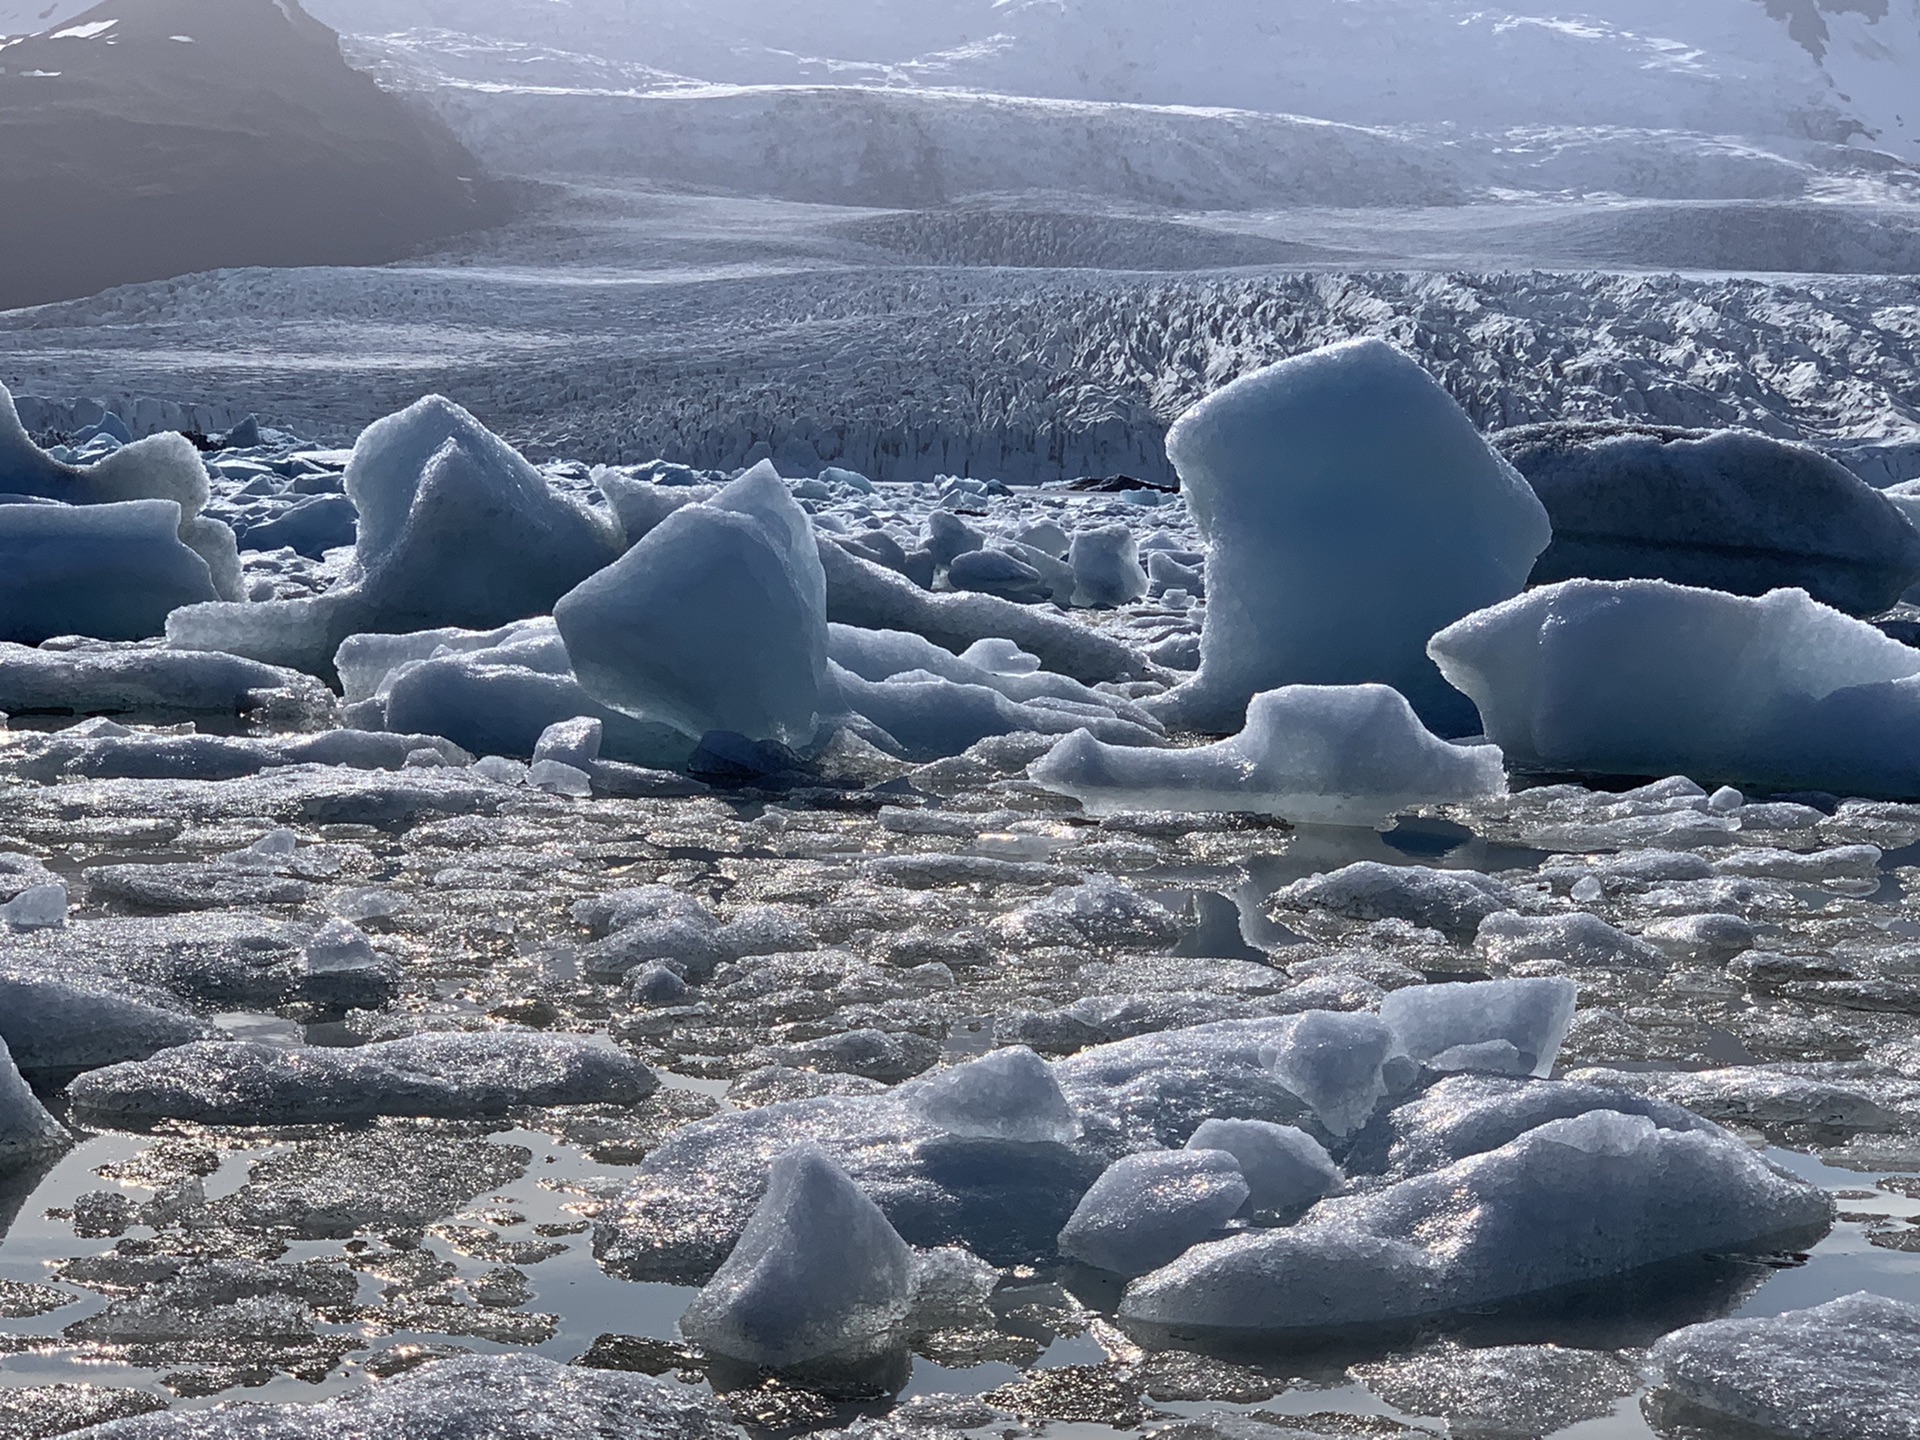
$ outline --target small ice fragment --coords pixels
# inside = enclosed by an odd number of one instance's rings
[[[580,798],[590,797],[592,790],[591,777],[584,771],[556,760],[540,760],[530,766],[530,783],[534,788],[551,793]]]
[[[411,908],[411,900],[403,892],[375,887],[358,887],[346,891],[336,897],[332,908],[342,920],[357,922],[390,917]]]
[[[1593,903],[1603,899],[1604,887],[1597,877],[1587,876],[1575,882],[1570,893],[1573,900],[1581,904]]]
[[[1548,1076],[1577,1008],[1578,986],[1565,978],[1537,978],[1414,987],[1390,993],[1381,1004],[1380,1017],[1393,1031],[1405,1055],[1425,1064],[1456,1051],[1451,1060],[1492,1061],[1494,1053],[1477,1049],[1460,1054],[1460,1047],[1480,1047],[1492,1042],[1509,1042],[1517,1054],[1511,1061],[1521,1073]]]
[[[327,922],[315,935],[304,951],[309,972],[315,974],[332,973],[378,966],[382,963],[367,936],[354,925],[345,920],[335,919]]]
[[[685,1003],[690,989],[682,976],[665,964],[652,963],[638,967],[631,972],[626,983],[629,997],[640,1005],[659,1008],[676,1006]]]
[[[1729,786],[1722,786],[1709,796],[1708,807],[1711,812],[1718,814],[1728,814],[1738,810],[1745,804],[1745,797],[1739,790]]]
[[[1010,1046],[934,1076],[917,1088],[913,1103],[923,1118],[955,1135],[1030,1143],[1072,1141],[1080,1129],[1051,1067],[1030,1049]]]
[[[525,786],[531,783],[530,768],[524,763],[504,756],[490,755],[479,759],[472,768],[474,772],[497,783],[512,786]]]
[[[1254,1120],[1208,1119],[1201,1124],[1187,1143],[1188,1150],[1221,1150],[1233,1155],[1250,1190],[1249,1205],[1256,1211],[1288,1214],[1304,1209],[1313,1202],[1344,1187],[1345,1177],[1323,1147],[1309,1135],[1294,1127]]]
[[[539,738],[533,752],[533,762],[554,761],[585,772],[591,762],[599,758],[605,727],[600,719],[582,716],[547,726]]]
[[[66,885],[58,880],[28,886],[13,899],[0,906],[0,921],[13,928],[22,930],[59,928],[66,924],[69,895]]]
[[[1284,1044],[1276,1048],[1269,1063],[1280,1082],[1309,1106],[1330,1132],[1344,1136],[1363,1126],[1387,1088],[1382,1068],[1395,1047],[1395,1034],[1374,1016],[1312,1011],[1300,1016]]]

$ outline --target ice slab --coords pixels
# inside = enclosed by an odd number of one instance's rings
[[[1032,1050],[1014,1045],[932,1076],[917,1090],[913,1103],[921,1116],[952,1135],[1030,1143],[1068,1143],[1077,1136],[1079,1127],[1052,1071]]]
[[[1227,1331],[1284,1332],[1401,1321],[1546,1291],[1700,1253],[1771,1248],[1789,1236],[1811,1237],[1831,1224],[1831,1202],[1819,1189],[1772,1167],[1744,1143],[1722,1132],[1664,1130],[1645,1117],[1595,1110],[1541,1125],[1500,1148],[1371,1193],[1322,1201],[1298,1226],[1206,1244],[1130,1286],[1120,1314],[1132,1322]]]
[[[681,1334],[709,1351],[754,1365],[785,1369],[822,1361],[854,1362],[890,1347],[913,1305],[914,1255],[873,1201],[822,1150],[808,1145],[781,1156],[772,1167],[766,1191],[725,1262],[680,1319]]]
[[[1660,1384],[1654,1398],[1656,1410],[1677,1399],[1698,1418],[1747,1426],[1799,1440],[1911,1440],[1920,1430],[1920,1308],[1860,1291],[1813,1308],[1776,1315],[1726,1319],[1691,1326],[1664,1336],[1649,1357]]]
[[[462,1117],[500,1114],[514,1106],[635,1102],[658,1086],[650,1069],[619,1052],[570,1037],[505,1032],[472,1034],[430,1033],[348,1049],[290,1049],[249,1042],[200,1042],[84,1074],[68,1091],[74,1104],[87,1113],[124,1122],[172,1118],[219,1124],[334,1123],[383,1115]]]
[[[1533,570],[1536,586],[1576,578],[1607,580],[1646,578],[1752,596],[1795,587],[1848,614],[1875,615],[1891,607],[1920,577],[1920,537],[1898,506],[1834,460],[1807,447],[1749,431],[1688,431],[1656,426],[1554,423],[1509,430],[1494,438],[1497,446],[1529,482],[1551,516],[1554,539]]]
[[[332,696],[313,677],[229,655],[141,648],[96,647],[50,651],[14,644],[0,644],[0,711],[18,715],[61,710],[81,715],[128,712],[238,715],[270,704],[283,713],[323,716],[332,711]]]
[[[1389,684],[1402,692],[1428,727],[1448,737],[1479,730],[1471,705],[1445,683],[1425,653],[1426,640],[1446,625],[1519,592],[1551,533],[1545,511],[1518,473],[1496,455],[1456,404],[1414,361],[1381,340],[1360,340],[1297,357],[1242,378],[1189,410],[1173,427],[1166,444],[1195,517],[1208,539],[1209,608],[1202,635],[1200,673],[1154,708],[1172,725],[1217,734],[1237,731],[1254,694],[1289,685]]]
[[[1545,587],[1465,618],[1434,637],[1430,649],[1447,677],[1472,697],[1510,765],[1526,770],[1625,775],[1685,774],[1702,783],[1725,781],[1888,798],[1920,795],[1920,764],[1906,740],[1920,719],[1920,653],[1792,589],[1755,599],[1643,580],[1614,582],[1576,580]]]
[[[1149,585],[1148,577],[1140,563],[1136,539],[1131,529],[1123,524],[1076,532],[1072,537],[1068,560],[1075,577],[1073,603],[1078,606],[1108,608],[1123,606],[1146,595]]]
[[[1488,876],[1469,871],[1443,871],[1360,860],[1335,871],[1298,880],[1276,893],[1273,904],[1280,909],[1321,910],[1361,923],[1392,919],[1439,932],[1458,941],[1470,940],[1487,917],[1510,907],[1512,898],[1506,886]]]
[[[763,464],[720,492],[712,501],[679,509],[651,531],[615,564],[571,590],[553,609],[556,622],[583,690],[606,705],[634,717],[671,726],[693,740],[717,730],[802,749],[813,742],[830,699],[827,665],[826,580],[812,526],[770,464]]]
[[[1222,1150],[1190,1148],[1179,1150],[1145,1152],[1121,1158],[1108,1168],[1088,1191],[1061,1232],[1058,1243],[1061,1254],[1115,1274],[1135,1277],[1168,1263],[1198,1243],[1216,1236],[1247,1200],[1250,1190],[1234,1155]]]
[[[1497,965],[1510,966],[1539,961],[1555,961],[1578,967],[1663,968],[1666,958],[1655,948],[1588,913],[1546,916],[1523,916],[1509,910],[1492,914],[1480,923],[1475,942],[1476,954]]]
[[[1128,811],[1270,813],[1298,823],[1372,826],[1412,806],[1488,798],[1506,791],[1501,753],[1492,746],[1454,746],[1428,732],[1400,693],[1383,685],[1330,687],[1301,685],[1256,694],[1247,707],[1245,728],[1234,738],[1193,749],[1153,750],[1107,745],[1088,730],[1070,735],[1029,768],[1029,776],[1043,786],[1079,798],[1092,814]]]

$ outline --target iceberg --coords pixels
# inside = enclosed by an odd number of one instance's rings
[[[1459,746],[1443,741],[1426,729],[1403,696],[1385,685],[1335,687],[1299,685],[1255,695],[1247,707],[1245,728],[1231,739],[1186,750],[1146,749],[1106,744],[1086,729],[1070,735],[1029,767],[1029,777],[1049,789],[1075,797],[1093,814],[1145,811],[1261,813],[1304,824],[1375,825],[1413,806],[1486,799],[1506,792],[1502,753],[1492,746]]]
[[[571,590],[554,608],[554,618],[582,688],[592,697],[627,715],[670,726],[693,740],[715,730],[802,749],[813,743],[832,701],[827,668],[827,586],[811,524],[771,465],[763,463],[721,491],[712,501],[678,508],[613,565]]]
[[[822,1150],[808,1145],[781,1156],[772,1166],[766,1192],[726,1260],[680,1319],[681,1334],[708,1351],[753,1365],[784,1369],[822,1361],[846,1362],[870,1357],[891,1347],[913,1304],[914,1256],[883,1213]]]
[[[524,458],[462,408],[439,396],[429,396],[365,429],[355,445],[343,484],[360,515],[352,570],[344,584],[310,599],[190,606],[173,615],[166,634],[177,649],[224,651],[328,677],[340,643],[357,632],[403,633],[450,626],[484,629],[547,613],[568,590],[618,557],[624,543],[618,519],[588,508],[559,495]]]
[[[1920,653],[1796,590],[1780,590],[1756,599],[1644,580],[1612,582],[1576,580],[1542,588],[1467,617],[1434,636],[1429,650],[1449,680],[1472,697],[1510,766],[1520,770],[1634,776],[1686,775],[1699,782],[1763,785],[1883,798],[1920,797],[1920,755],[1911,742],[1920,722]]]
[[[105,640],[132,640],[161,635],[176,608],[220,599],[206,561],[180,540],[181,507],[171,500],[146,499],[83,506],[0,503],[0,640],[36,644],[54,636],[82,635]]]
[[[1236,381],[1180,416],[1166,445],[1209,546],[1207,565],[1209,607],[1202,633],[1200,673],[1154,706],[1171,726],[1224,735],[1240,728],[1253,695],[1289,685],[1388,684],[1401,691],[1426,726],[1449,738],[1479,730],[1471,705],[1445,683],[1424,650],[1429,637],[1453,621],[1519,593],[1551,534],[1546,512],[1520,475],[1492,450],[1457,405],[1413,360],[1381,341],[1369,338],[1290,359]]]
[[[1646,578],[1752,596],[1792,587],[1848,614],[1873,615],[1890,608],[1920,577],[1920,536],[1899,507],[1836,461],[1808,447],[1745,431],[1690,431],[1643,425],[1557,423],[1523,427],[1496,435],[1494,443],[1528,481],[1552,518],[1553,540],[1532,571],[1535,586],[1577,578],[1608,580]]]

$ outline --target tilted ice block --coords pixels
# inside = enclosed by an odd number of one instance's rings
[[[457,405],[434,395],[367,428],[357,442],[343,482],[361,515],[349,581],[313,599],[195,607],[175,615],[167,634],[178,648],[223,650],[318,674],[329,673],[336,650],[349,635],[366,632],[401,633],[446,626],[485,628],[549,612],[560,595],[618,557],[622,542],[617,521],[558,495],[523,457]]]
[[[730,485],[711,502],[678,509],[609,568],[575,588],[554,607],[555,618],[582,687],[595,698],[626,714],[671,726],[694,740],[716,729],[799,748],[812,743],[830,701],[827,661],[826,582],[811,524],[770,465],[762,465]]]
[[[784,1369],[825,1360],[854,1361],[888,1349],[909,1313],[914,1293],[913,1254],[882,1213],[822,1150],[807,1145],[785,1154],[773,1165],[766,1192],[727,1259],[679,1321],[682,1335],[711,1352],[755,1365]]]
[[[1449,679],[1472,697],[1510,765],[1525,770],[1627,775],[1685,774],[1702,783],[1729,781],[1892,798],[1920,797],[1920,754],[1910,740],[1920,721],[1920,653],[1792,589],[1752,599],[1654,581],[1573,581],[1538,589],[1468,617],[1434,636],[1429,649]]]
[[[1233,383],[1182,415],[1168,436],[1167,449],[1210,548],[1206,566],[1210,603],[1201,641],[1201,672],[1154,707],[1171,724],[1218,734],[1238,730],[1252,695],[1287,685],[1389,684],[1405,695],[1424,722],[1444,736],[1468,735],[1479,728],[1470,703],[1447,686],[1425,653],[1428,637],[1459,618],[1518,593],[1551,534],[1546,514],[1522,478],[1492,451],[1457,404],[1412,360],[1380,340],[1360,340],[1282,362]]]
[[[1834,460],[1810,448],[1748,431],[1699,432],[1635,424],[1555,424],[1522,427],[1495,436],[1495,444],[1531,484],[1553,520],[1553,542],[1537,562],[1531,580],[1540,585],[1576,578],[1607,580],[1647,578],[1753,596],[1794,586],[1847,613],[1872,616],[1891,607],[1920,577],[1920,537],[1899,507]]]
[[[1391,1029],[1402,1052],[1418,1062],[1431,1063],[1461,1049],[1504,1042],[1512,1048],[1514,1065],[1500,1065],[1491,1053],[1458,1056],[1452,1064],[1437,1064],[1436,1068],[1512,1070],[1544,1077],[1550,1073],[1575,1011],[1579,989],[1573,981],[1561,978],[1537,978],[1411,987],[1390,993],[1381,1004],[1380,1019]]]
[[[45,1109],[21,1077],[4,1040],[0,1040],[0,1172],[64,1148],[72,1142],[69,1134]]]
[[[1280,1333],[1402,1320],[1520,1297],[1704,1252],[1762,1249],[1822,1233],[1832,1220],[1831,1201],[1817,1188],[1773,1167],[1739,1140],[1723,1132],[1667,1130],[1640,1116],[1597,1110],[1542,1125],[1499,1148],[1367,1194],[1323,1201],[1297,1226],[1204,1245],[1129,1287],[1121,1317],[1150,1324]]]
[[[1650,1404],[1656,1416],[1674,1400],[1724,1422],[1803,1440],[1910,1440],[1920,1429],[1920,1307],[1860,1291],[1813,1308],[1776,1315],[1721,1319],[1673,1331],[1655,1344],[1649,1357],[1659,1384]]]
[[[122,1119],[181,1118],[216,1124],[340,1123],[383,1115],[462,1117],[499,1114],[516,1105],[633,1103],[658,1087],[651,1070],[623,1054],[571,1037],[511,1032],[433,1032],[349,1049],[289,1049],[257,1043],[195,1043],[84,1074],[67,1092],[77,1107],[97,1115]]]
[[[1299,1016],[1283,1042],[1272,1049],[1269,1061],[1278,1080],[1310,1106],[1322,1124],[1334,1135],[1347,1135],[1364,1125],[1388,1088],[1382,1067],[1395,1048],[1396,1035],[1375,1016],[1310,1011]]]
[[[1217,1234],[1247,1200],[1250,1190],[1233,1155],[1223,1150],[1189,1148],[1181,1150],[1151,1151],[1124,1157],[1108,1168],[1087,1192],[1059,1236],[1061,1254],[1116,1274],[1134,1276],[1163,1266],[1198,1243]]]
[[[1028,1048],[1011,1046],[930,1077],[915,1091],[914,1106],[925,1119],[954,1135],[1033,1143],[1067,1143],[1078,1135],[1078,1125],[1051,1068]]]
[[[1214,1119],[1204,1122],[1187,1142],[1188,1148],[1226,1151],[1234,1157],[1249,1189],[1248,1204],[1256,1211],[1289,1215],[1344,1187],[1345,1177],[1320,1143],[1296,1127],[1278,1125],[1263,1121]]]
[[[1491,746],[1454,746],[1427,731],[1401,694],[1384,685],[1343,687],[1291,686],[1252,697],[1242,733],[1226,741],[1181,751],[1108,746],[1084,730],[1068,737],[1028,769],[1031,778],[1050,789],[1073,796],[1095,814],[1129,811],[1210,811],[1274,814],[1298,823],[1373,825],[1416,805],[1474,800],[1505,793],[1501,752]]]
[[[207,562],[180,541],[180,505],[170,500],[140,500],[86,506],[0,505],[0,639],[34,644],[56,635],[80,634],[108,640],[131,640],[160,635],[174,609],[219,598]]]

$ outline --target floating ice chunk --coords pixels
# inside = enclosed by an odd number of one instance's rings
[[[948,569],[948,580],[954,590],[976,592],[1000,597],[1019,603],[1037,604],[1051,598],[1051,589],[1040,569],[1014,554],[1001,549],[971,551],[956,557]]]
[[[21,1077],[4,1040],[0,1040],[0,1172],[64,1148],[72,1142],[69,1134],[45,1109]]]
[[[1570,979],[1540,978],[1411,987],[1391,993],[1381,1004],[1380,1018],[1392,1031],[1402,1054],[1438,1069],[1491,1069],[1543,1077],[1549,1074],[1575,1012],[1579,989]],[[1511,1053],[1506,1065],[1494,1051],[1461,1051],[1460,1047],[1480,1047],[1503,1042]]]
[[[1911,1440],[1920,1430],[1920,1308],[1860,1291],[1814,1308],[1775,1315],[1718,1320],[1673,1331],[1654,1345],[1649,1358],[1659,1383],[1651,1404],[1656,1417],[1681,1401],[1677,1421],[1709,1419],[1801,1440]]]
[[[571,1037],[535,1033],[426,1033],[349,1049],[291,1049],[255,1043],[195,1043],[85,1074],[68,1091],[75,1105],[91,1114],[123,1121],[174,1118],[216,1124],[339,1123],[385,1115],[467,1117],[499,1114],[516,1105],[631,1103],[651,1093],[658,1084],[649,1068],[617,1052]]]
[[[1398,1037],[1375,1016],[1311,1011],[1301,1014],[1283,1044],[1271,1051],[1271,1066],[1278,1079],[1311,1108],[1328,1131],[1339,1137],[1363,1126],[1388,1088],[1383,1069]]]
[[[1321,1201],[1301,1225],[1205,1245],[1130,1286],[1120,1312],[1123,1319],[1157,1325],[1280,1333],[1403,1320],[1527,1295],[1708,1251],[1755,1250],[1822,1233],[1832,1221],[1831,1202],[1816,1187],[1782,1172],[1725,1132],[1665,1130],[1644,1117],[1597,1110],[1539,1126],[1500,1148],[1366,1194]]]
[[[695,1389],[639,1375],[561,1364],[526,1352],[447,1359],[339,1398],[278,1404],[237,1404],[202,1410],[166,1412],[110,1422],[95,1431],[98,1440],[337,1440],[348,1435],[388,1437],[392,1440],[435,1440],[454,1435],[486,1435],[515,1440],[581,1440],[585,1437],[625,1437],[629,1440],[745,1440],[745,1433],[715,1399]]]
[[[638,966],[628,974],[625,984],[629,997],[637,1004],[652,1007],[670,1007],[685,1004],[691,992],[687,982],[675,971],[666,965],[656,962]]]
[[[192,607],[173,616],[167,635],[176,648],[227,651],[325,676],[342,641],[359,632],[403,633],[445,626],[485,628],[548,612],[564,592],[616,558],[622,545],[616,522],[556,493],[525,459],[458,406],[436,395],[367,427],[356,444],[343,483],[361,515],[351,580],[313,599]]]
[[[908,672],[873,683],[835,664],[830,667],[834,685],[846,710],[871,726],[874,742],[908,759],[926,761],[959,754],[984,738],[1019,733],[1064,734],[1087,726],[1118,745],[1156,745],[1163,739],[1156,725],[1151,729],[1115,715],[1113,706],[1059,702],[1023,703],[1009,699],[998,686],[959,683],[925,672]]]
[[[712,502],[679,509],[613,565],[575,588],[555,606],[555,618],[583,689],[621,712],[674,727],[693,740],[716,729],[799,748],[812,743],[828,705],[826,583],[810,522],[771,467],[763,464],[724,489]]]
[[[1096,815],[1124,811],[1215,811],[1272,814],[1300,823],[1372,825],[1415,805],[1479,799],[1505,793],[1501,752],[1491,746],[1463,747],[1440,740],[1423,727],[1402,695],[1385,685],[1346,687],[1291,686],[1252,697],[1242,733],[1226,741],[1183,751],[1109,747],[1084,730],[1069,736],[1028,769],[1030,777],[1050,789],[1074,796]]]
[[[1640,938],[1676,962],[1722,965],[1755,946],[1757,938],[1753,925],[1741,916],[1732,914],[1706,913],[1656,920],[1642,928]]]
[[[953,1135],[1027,1143],[1068,1143],[1076,1137],[1079,1126],[1050,1067],[1027,1047],[1009,1047],[930,1077],[915,1093],[913,1102],[921,1117]]]
[[[1354,1366],[1352,1376],[1401,1413],[1444,1419],[1452,1436],[1505,1440],[1557,1434],[1584,1421],[1606,1419],[1621,1398],[1632,1395],[1642,1384],[1638,1366],[1619,1354],[1548,1344],[1471,1348],[1448,1342],[1379,1362]]]
[[[1225,1151],[1233,1156],[1249,1189],[1248,1203],[1253,1211],[1289,1215],[1304,1210],[1314,1202],[1345,1187],[1345,1177],[1321,1144],[1298,1128],[1261,1121],[1209,1119],[1200,1126],[1186,1144],[1189,1149]]]
[[[1685,772],[1697,780],[1763,784],[1897,798],[1920,793],[1920,761],[1905,740],[1920,723],[1920,653],[1791,589],[1752,599],[1649,581],[1572,581],[1540,589],[1469,617],[1434,636],[1430,649],[1443,672],[1479,705],[1490,738],[1522,769],[1632,775]]]
[[[1429,636],[1457,619],[1518,593],[1551,535],[1546,513],[1518,473],[1497,456],[1450,397],[1409,358],[1379,340],[1360,340],[1288,360],[1237,381],[1182,415],[1166,445],[1197,521],[1209,539],[1208,580],[1212,601],[1203,631],[1201,673],[1154,707],[1169,723],[1217,734],[1239,730],[1252,695],[1287,685],[1389,684],[1404,694],[1425,723],[1444,736],[1468,735],[1479,729],[1471,704],[1445,684],[1424,651]]]
[[[1817,884],[1871,895],[1882,883],[1883,852],[1873,845],[1850,845],[1809,853],[1770,849],[1735,849],[1715,858],[1712,869],[1719,874]]]
[[[12,899],[0,905],[0,924],[18,930],[33,930],[63,927],[66,923],[69,897],[66,885],[57,879],[25,888]]]
[[[806,1146],[783,1155],[773,1166],[765,1194],[724,1264],[680,1319],[681,1334],[709,1351],[754,1365],[788,1369],[814,1362],[856,1362],[891,1348],[911,1308],[914,1291],[914,1257],[884,1215],[835,1162],[816,1147]]]
[[[935,508],[928,516],[926,524],[926,547],[937,567],[949,567],[960,555],[981,551],[986,537],[949,511]]]
[[[1846,613],[1871,616],[1891,607],[1920,577],[1920,536],[1894,503],[1835,461],[1805,446],[1743,431],[1693,432],[1640,425],[1545,424],[1507,431],[1495,443],[1530,483],[1552,519],[1553,541],[1534,568],[1532,583],[1546,584],[1579,577],[1602,580],[1645,578],[1753,596],[1793,586]]]
[[[1307,877],[1278,891],[1273,902],[1279,908],[1324,910],[1359,923],[1398,919],[1462,942],[1471,939],[1488,916],[1510,907],[1512,896],[1504,884],[1472,871],[1441,871],[1361,860],[1334,872]]]
[[[358,927],[344,919],[332,919],[322,926],[305,948],[307,997],[315,1003],[337,1009],[376,1004],[396,987],[400,977],[397,963],[374,949],[370,940]]]
[[[1137,546],[1132,530],[1122,524],[1074,533],[1068,558],[1075,575],[1074,603],[1079,606],[1110,608],[1125,605],[1144,596],[1149,588],[1148,576],[1140,565]]]
[[[590,762],[599,758],[605,727],[600,719],[582,716],[546,727],[535,745],[532,758],[536,764],[542,761],[555,761],[583,771]]]
[[[1007,640],[981,640],[957,656],[915,634],[900,631],[866,630],[835,624],[829,626],[829,659],[864,680],[878,682],[920,671],[962,685],[987,687],[1021,704],[1050,700],[1071,702],[1057,713],[1072,714],[1071,706],[1087,707],[1085,713],[1116,716],[1158,734],[1162,728],[1146,711],[1107,692],[1041,668],[1034,657]]]
[[[34,644],[56,635],[78,634],[111,640],[133,640],[161,634],[174,608],[219,598],[206,562],[180,541],[181,507],[169,500],[140,500],[89,506],[0,505],[0,639]]]
[[[995,923],[996,933],[1022,944],[1115,946],[1171,943],[1179,935],[1179,921],[1166,907],[1113,876],[1098,873],[1079,885],[1063,887],[1046,897],[1018,907]]]
[[[1661,967],[1666,959],[1656,948],[1587,913],[1549,916],[1523,916],[1508,910],[1489,915],[1479,926],[1475,942],[1476,953],[1491,962],[1506,967],[1540,960],[1559,961],[1575,967]],[[1574,899],[1591,902],[1602,898],[1602,884],[1592,875],[1575,882]],[[1581,885],[1591,887],[1584,895],[1580,892]]]
[[[1249,1198],[1249,1188],[1233,1155],[1221,1150],[1188,1148],[1183,1150],[1147,1152],[1123,1157],[1108,1168],[1088,1191],[1061,1232],[1058,1243],[1062,1254],[1115,1274],[1134,1276],[1159,1268],[1202,1241],[1215,1236]]]

